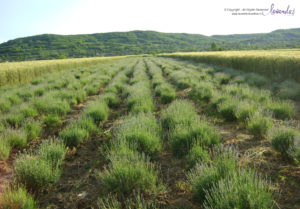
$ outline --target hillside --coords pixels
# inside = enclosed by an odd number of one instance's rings
[[[119,55],[141,54],[186,51],[199,51],[210,50],[211,43],[216,42],[217,46],[226,50],[237,49],[259,49],[282,48],[291,48],[300,47],[300,29],[290,29],[286,30],[278,30],[270,33],[260,34],[228,35],[207,36],[195,34],[173,33],[164,33],[152,31],[141,31],[121,32],[103,33],[84,35],[62,35],[46,34],[16,39],[0,44],[0,61],[7,61],[32,60],[41,59],[52,59],[70,57],[112,56]]]

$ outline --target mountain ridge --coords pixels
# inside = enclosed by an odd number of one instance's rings
[[[300,28],[294,28],[292,29],[281,29],[273,31],[269,33],[242,34],[222,35],[217,35],[207,36],[199,34],[177,33],[165,33],[148,30],[147,31],[137,30],[125,32],[114,32],[89,34],[69,35],[44,34],[14,39],[0,44],[0,61],[6,61],[37,60],[44,59],[52,59],[72,57],[114,56],[119,55],[148,54],[184,51],[206,51],[211,50],[211,44],[215,42],[218,47],[213,50],[233,50],[256,49],[291,48],[296,48],[300,47]]]

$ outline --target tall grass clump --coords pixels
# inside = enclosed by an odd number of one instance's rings
[[[67,127],[59,133],[59,136],[64,142],[67,146],[76,146],[78,145],[89,137],[89,133],[88,130],[85,129],[72,124],[73,125],[71,125]]]
[[[61,164],[65,157],[66,151],[64,144],[60,141],[53,140],[49,140],[42,143],[36,153],[28,153],[20,154],[16,160],[14,164],[15,178],[17,183],[21,184],[25,187],[30,191],[40,191],[44,189],[54,183],[57,182],[61,174]]]
[[[270,188],[270,184],[260,176],[256,172],[251,170],[242,169],[232,173],[228,176],[218,182],[214,184],[209,193],[206,194],[206,200],[203,206],[207,209],[226,209],[231,208],[242,209],[246,208],[253,209],[269,209],[274,208],[275,204],[274,203],[273,193]]]
[[[65,158],[66,152],[66,148],[64,143],[60,140],[56,139],[51,139],[53,140],[47,140],[43,141],[39,148],[37,155],[38,155],[40,159],[45,161],[51,164],[53,168],[57,168],[61,166],[62,163]]]
[[[107,120],[109,113],[109,108],[106,102],[102,100],[98,100],[90,103],[84,108],[84,115],[91,117],[97,125],[101,122],[103,122]]]
[[[20,129],[12,129],[8,128],[3,131],[3,133],[1,133],[2,137],[3,138],[9,143],[11,147],[15,147],[19,148],[23,147],[27,144],[28,140],[26,130],[22,128]]]
[[[7,160],[8,159],[12,148],[9,142],[2,136],[0,136],[0,159],[5,160]]]
[[[201,82],[199,83],[193,87],[193,88],[189,93],[190,98],[194,100],[199,101],[209,102],[213,95],[213,89],[214,89],[213,85],[209,82]]]
[[[130,115],[126,118],[124,120],[115,132],[116,140],[125,142],[130,145],[135,147],[138,151],[143,152],[150,155],[153,155],[159,152],[162,148],[160,136],[161,132],[160,126],[157,123],[155,118],[152,114],[148,113],[140,113],[136,115]]]
[[[188,125],[177,125],[170,133],[169,139],[172,149],[173,154],[178,157],[182,157],[182,156],[186,155],[193,146],[198,145],[207,148],[220,143],[221,138],[219,134],[214,127],[207,123],[206,121],[197,119],[190,124]]]
[[[149,192],[153,192],[157,190],[158,180],[158,174],[153,165],[148,158],[141,154],[136,152],[132,154],[128,154],[124,153],[121,157],[113,154],[109,156],[110,163],[100,175],[100,181],[104,186],[106,190],[111,192],[125,195],[129,195],[134,191],[140,191],[144,193]]]
[[[161,101],[164,105],[165,104],[172,102],[176,97],[176,93],[175,89],[169,84],[167,83],[163,83],[160,85],[156,86],[155,90],[155,94],[161,98]]]
[[[105,101],[109,107],[115,107],[119,106],[121,102],[117,94],[116,93],[108,92],[106,93],[105,93],[101,95],[101,99]]]
[[[242,122],[246,122],[248,118],[249,118],[256,112],[258,108],[254,103],[247,101],[241,101],[237,106],[235,109],[234,114],[238,121]]]
[[[237,119],[235,113],[236,109],[238,106],[240,102],[237,98],[233,98],[226,100],[222,102],[218,105],[218,111],[222,117],[228,121],[235,121]]]
[[[274,134],[273,135],[271,142],[272,146],[275,150],[279,152],[285,157],[294,158],[300,161],[300,133],[298,130],[291,128],[281,128],[283,129],[276,130]]]
[[[188,168],[194,168],[197,163],[208,162],[210,161],[210,156],[208,151],[200,146],[199,146],[196,145],[191,148],[186,157],[186,161],[188,165]]]
[[[197,113],[194,106],[191,102],[184,100],[175,100],[163,111],[161,115],[161,119],[162,127],[167,130],[169,130],[175,128],[175,126],[184,124],[185,125],[189,125],[194,121],[195,121],[197,117]]]
[[[6,209],[34,209],[38,208],[32,196],[29,194],[27,192],[24,188],[20,187],[18,188],[13,188],[5,190],[4,191],[0,197],[1,208]]]
[[[34,107],[40,112],[38,113],[50,114],[54,114],[63,115],[70,112],[71,110],[70,106],[67,101],[58,99],[53,99],[52,97],[45,95],[45,96],[38,98],[33,102]]]
[[[269,116],[265,114],[261,111],[257,111],[247,120],[246,127],[250,132],[251,133],[258,137],[263,137],[267,135],[269,130],[273,127],[273,119]]]
[[[31,120],[27,120],[24,126],[25,129],[27,133],[27,136],[28,140],[32,140],[39,137],[43,129],[43,128],[40,122],[39,121]]]
[[[216,163],[208,162],[200,162],[192,169],[187,173],[187,177],[188,181],[191,186],[191,190],[193,195],[195,199],[201,203],[205,201],[207,196],[211,191],[214,185],[218,183],[222,179],[235,172],[237,168],[237,152],[230,147],[216,147],[211,154],[212,159]]]
[[[276,91],[277,92],[275,92],[278,97],[282,99],[289,99],[297,101],[300,101],[300,84],[294,81],[288,80],[286,80],[275,87]]]
[[[271,101],[266,104],[266,109],[272,113],[273,113],[274,117],[280,119],[291,119],[295,114],[296,113],[295,106],[292,102],[286,101]]]
[[[24,185],[28,190],[33,191],[38,191],[43,189],[56,182],[59,178],[61,174],[61,170],[57,168],[53,168],[52,164],[46,161],[39,158],[38,156],[30,155],[23,154],[18,157],[14,164],[14,168],[16,181],[20,184]]]

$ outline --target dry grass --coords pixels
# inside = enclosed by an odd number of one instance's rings
[[[207,52],[194,52],[182,53],[164,54],[164,56],[170,56],[189,60],[193,60],[197,62],[201,62],[223,66],[237,69],[242,70],[248,72],[254,72],[268,76],[274,77],[279,76],[283,79],[295,79],[300,82],[300,49],[282,49],[280,50],[259,50],[237,51],[229,51]]]
[[[91,65],[103,63],[108,61],[123,58],[119,56],[117,57],[105,57],[83,58],[62,59],[60,60],[44,60],[34,61],[12,62],[0,63],[0,87],[7,84],[11,85],[15,84],[19,84],[30,81],[39,76],[47,73],[60,71],[62,70],[81,67],[86,67]]]

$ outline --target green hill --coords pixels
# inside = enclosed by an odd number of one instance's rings
[[[270,33],[260,34],[230,35],[225,35],[207,36],[194,34],[174,33],[163,33],[152,31],[141,31],[121,32],[103,33],[84,35],[62,35],[46,34],[16,39],[0,44],[0,61],[7,61],[45,59],[53,59],[69,57],[113,56],[118,55],[143,54],[182,51],[202,51],[211,49],[211,45],[214,41],[220,49],[224,49],[228,50],[235,49],[259,49],[282,48],[293,48],[300,47],[300,29],[289,29],[287,30],[278,30]]]

